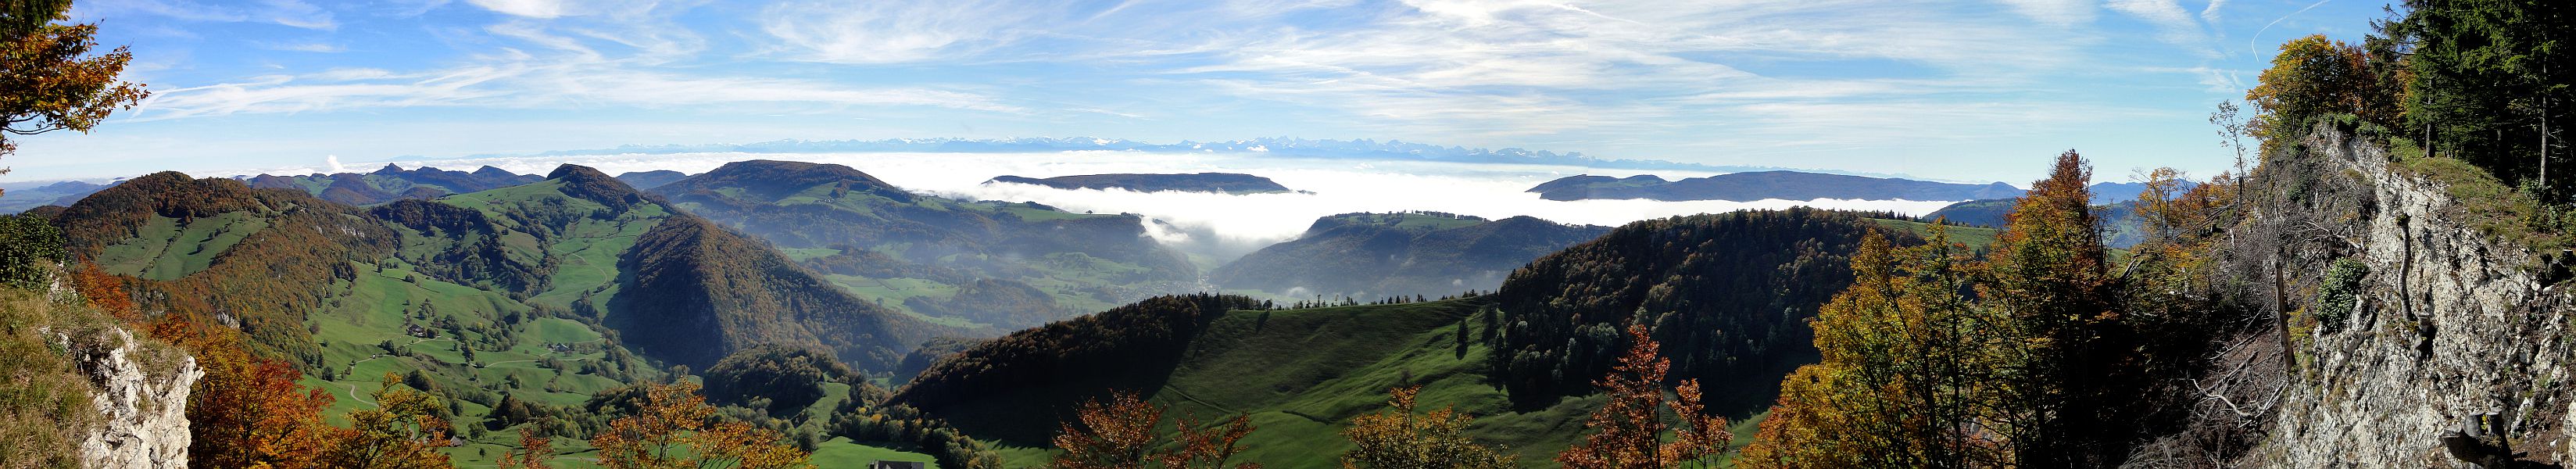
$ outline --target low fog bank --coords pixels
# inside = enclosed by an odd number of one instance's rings
[[[1707,172],[1606,170],[1570,166],[1293,159],[1250,154],[1167,154],[1089,151],[1022,154],[877,153],[858,154],[773,154],[721,153],[495,158],[397,163],[406,167],[429,166],[467,171],[486,164],[521,174],[544,174],[560,163],[582,164],[610,174],[665,169],[697,174],[735,160],[774,159],[848,165],[911,191],[953,198],[1036,202],[1075,212],[1132,213],[1148,217],[1148,232],[1162,242],[1191,253],[1225,262],[1273,243],[1293,239],[1319,217],[1350,212],[1437,211],[1496,219],[1526,215],[1561,223],[1615,226],[1635,221],[1681,215],[1800,206],[1926,214],[1956,201],[1850,200],[1824,199],[1803,201],[1767,200],[1750,202],[1619,200],[1548,201],[1525,191],[1531,186],[1565,176],[1588,174],[1622,177],[1647,173],[1670,179],[1715,175]],[[1192,173],[1227,172],[1264,176],[1301,193],[1239,195],[1173,192],[1142,193],[1124,190],[1070,190],[1020,184],[986,184],[994,176],[1013,175],[1039,178],[1105,173]]]

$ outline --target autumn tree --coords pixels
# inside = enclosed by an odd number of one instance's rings
[[[1564,450],[1555,459],[1569,469],[1606,469],[1672,468],[1703,461],[1724,452],[1732,437],[1723,418],[1706,412],[1701,402],[1700,387],[1696,379],[1686,379],[1672,389],[1675,397],[1668,399],[1663,381],[1672,363],[1659,355],[1659,347],[1643,324],[1631,324],[1627,331],[1631,345],[1610,373],[1594,383],[1608,395],[1608,401],[1591,415],[1585,426],[1596,431],[1582,443]],[[1669,423],[1661,416],[1667,409],[1681,421]],[[1671,442],[1663,439],[1667,432],[1672,433]]]
[[[348,416],[352,426],[323,459],[327,467],[361,469],[430,469],[451,467],[448,457],[437,449],[451,446],[450,425],[437,415],[445,406],[445,400],[436,395],[409,387],[394,373],[384,373],[378,390],[370,395],[373,407],[352,412]]]
[[[2330,114],[2351,114],[2365,121],[2389,128],[2398,125],[2397,90],[2374,69],[2369,55],[2361,48],[2315,34],[2284,43],[2269,67],[2259,77],[2257,86],[2248,91],[2246,99],[2256,110],[2249,132],[2265,139],[2265,150],[2278,150],[2277,142],[2293,140],[2305,133],[2313,118]]]
[[[17,143],[10,137],[34,135],[59,130],[87,132],[114,111],[131,108],[148,95],[142,85],[121,81],[118,77],[132,57],[123,46],[94,56],[96,24],[63,24],[73,3],[67,0],[0,0],[0,91],[0,126],[0,158],[14,153]]]
[[[498,465],[499,469],[549,469],[553,456],[551,438],[538,432],[533,426],[520,428],[520,447],[505,452],[499,460]]]
[[[1117,391],[1108,402],[1086,401],[1077,408],[1077,421],[1061,423],[1059,434],[1052,438],[1053,445],[1064,452],[1055,458],[1050,467],[1057,469],[1117,469],[1141,467],[1148,461],[1158,436],[1156,429],[1163,409],[1142,400],[1131,392]]]
[[[1503,469],[1517,467],[1514,457],[1475,443],[1461,433],[1474,419],[1448,406],[1423,414],[1415,413],[1420,386],[1391,388],[1389,402],[1392,411],[1359,416],[1353,419],[1351,427],[1342,431],[1358,448],[1342,455],[1341,462],[1345,469]]]
[[[1248,435],[1256,428],[1246,416],[1238,416],[1213,426],[1203,425],[1195,416],[1186,416],[1178,422],[1173,447],[1157,458],[1164,469],[1229,469],[1226,461],[1241,451],[1240,440]],[[1233,465],[1231,469],[1260,469],[1262,465],[1247,462]]]
[[[2007,217],[2008,228],[1980,263],[1936,229],[1931,244],[1896,250],[1882,239],[1867,240],[1851,262],[1856,281],[1819,311],[1814,327],[1822,362],[1799,369],[1784,382],[1778,404],[1739,463],[1752,468],[1811,467],[1859,468],[2080,467],[2110,465],[2127,430],[2120,417],[2134,413],[2135,390],[2146,387],[2147,364],[2131,319],[2122,313],[2124,281],[2110,271],[2089,190],[2091,169],[2071,150],[2058,157],[2049,178],[2038,181]],[[2197,235],[2233,184],[2209,184],[2181,192],[2178,173],[2163,172],[2149,184],[2146,214],[2153,245]]]
[[[148,335],[177,345],[196,358],[205,375],[192,386],[186,409],[192,432],[190,452],[192,462],[210,467],[261,467],[288,469],[323,467],[323,454],[344,437],[343,430],[325,424],[321,412],[336,400],[330,393],[297,383],[303,374],[290,362],[251,355],[242,345],[239,331],[198,321],[188,315],[172,314],[154,318],[145,328]]]
[[[2114,278],[2109,272],[2098,219],[2090,204],[2091,167],[2073,150],[2060,154],[2048,178],[2037,181],[2008,217],[2008,231],[1997,239],[1988,266],[1988,280],[1976,289],[1980,302],[2002,315],[1993,329],[2007,345],[1999,347],[2000,401],[2007,408],[1992,426],[2011,443],[2016,461],[2023,467],[2058,467],[2085,465],[2122,426],[2104,420],[2114,398],[2122,393],[2118,370],[2124,369],[2126,330],[2116,306]]]
[[[138,322],[142,318],[123,277],[109,274],[93,262],[81,262],[80,268],[70,270],[68,277],[70,286],[88,301],[90,305],[111,316],[130,322]]]
[[[590,442],[598,450],[600,466],[615,469],[716,468],[763,469],[808,467],[809,454],[781,441],[783,437],[774,431],[758,428],[742,422],[718,421],[713,407],[706,404],[695,383],[682,382],[674,384],[647,384],[645,402],[630,415],[611,421],[609,429],[594,437]]]
[[[1193,417],[1186,417],[1177,423],[1177,435],[1167,439],[1157,429],[1163,410],[1131,392],[1115,391],[1108,402],[1088,400],[1076,408],[1076,420],[1061,424],[1059,433],[1051,441],[1061,452],[1048,467],[1058,469],[1138,469],[1150,467],[1169,469],[1193,468],[1220,469],[1240,450],[1239,441],[1255,429],[1246,416],[1239,416],[1216,426],[1204,426]],[[1235,469],[1259,469],[1258,463],[1235,464]]]

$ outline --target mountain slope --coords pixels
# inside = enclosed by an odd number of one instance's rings
[[[1778,211],[1748,211],[1644,221],[1623,226],[1602,237],[1541,258],[1512,274],[1494,296],[1502,324],[1512,325],[1491,340],[1496,353],[1491,363],[1498,382],[1523,406],[1544,405],[1562,396],[1589,394],[1592,379],[1608,371],[1613,357],[1627,345],[1616,330],[1632,322],[1647,323],[1673,363],[1673,377],[1736,385],[1710,387],[1707,397],[1712,410],[1739,416],[1767,406],[1776,395],[1777,378],[1817,357],[1804,321],[1851,281],[1848,257],[1868,230],[1880,229],[1902,244],[1922,242],[1909,232],[1879,228],[1882,222],[1851,213],[1798,208]]]
[[[1062,189],[1121,189],[1139,192],[1158,192],[1169,191],[1244,194],[1293,192],[1268,178],[1246,174],[1228,173],[1198,173],[1194,174],[1109,174],[1064,176],[1039,179],[1008,175],[993,178],[986,183],[1008,183],[1025,184]]]
[[[658,197],[636,191],[613,178],[586,167],[564,165],[539,183],[440,199],[441,203],[475,209],[499,220],[504,231],[490,234],[501,245],[522,244],[535,248],[553,273],[542,281],[550,290],[533,296],[536,302],[600,309],[605,324],[623,333],[627,345],[656,358],[701,368],[734,351],[765,343],[826,346],[854,365],[871,370],[890,370],[910,348],[938,330],[849,296],[764,245],[664,205]],[[509,258],[506,247],[497,257]]]
[[[201,315],[242,329],[260,353],[315,363],[321,359],[304,313],[325,304],[328,284],[357,276],[350,263],[387,257],[394,250],[391,231],[352,208],[323,201],[298,191],[254,189],[238,181],[218,178],[194,179],[174,171],[142,176],[84,198],[55,217],[74,259],[99,264],[107,273],[135,277],[159,307],[177,313]]]
[[[1678,375],[1703,380],[1712,409],[1743,418],[1769,405],[1782,375],[1816,358],[1803,322],[1825,298],[1848,283],[1847,253],[1869,229],[1885,230],[1904,240],[1924,224],[1866,218],[1845,212],[1798,209],[1684,217],[1635,223],[1536,261],[1514,273],[1497,294],[1426,302],[1281,310],[1243,298],[1202,296],[1158,298],[981,342],[940,360],[899,391],[893,402],[917,406],[976,435],[1022,446],[1039,446],[1078,402],[1120,390],[1138,391],[1161,405],[1202,416],[1249,415],[1260,428],[1245,442],[1251,460],[1286,467],[1327,467],[1349,443],[1337,433],[1356,415],[1382,409],[1385,389],[1406,384],[1424,384],[1424,406],[1452,405],[1479,418],[1466,432],[1481,441],[1509,445],[1528,467],[1547,467],[1551,456],[1583,432],[1581,419],[1601,401],[1589,384],[1608,369],[1609,351],[1626,346],[1612,328],[1634,319],[1653,324]],[[1035,450],[1012,453],[1019,463],[1036,463],[1045,453]]]
[[[1723,200],[1729,201],[1842,199],[1935,201],[1988,199],[2018,196],[2022,190],[2001,182],[1979,185],[1787,171],[1757,171],[1669,181],[1649,174],[1624,178],[1583,175],[1566,177],[1540,184],[1527,191],[1538,193],[1546,200],[1641,199],[1668,201]]]
[[[663,170],[630,172],[617,175],[617,179],[639,190],[649,190],[687,177],[689,175],[677,171]]]
[[[1373,299],[1391,296],[1442,296],[1470,290],[1490,290],[1500,285],[1507,274],[1534,259],[1608,232],[1608,227],[1562,225],[1524,216],[1499,220],[1426,213],[1382,214],[1352,214],[1321,217],[1299,238],[1267,247],[1210,272],[1210,282],[1224,288],[1264,290],[1297,298],[1320,295]]]
[[[464,446],[444,450],[462,465],[486,464],[516,441],[515,427],[560,432],[559,450],[585,451],[578,428],[603,419],[586,403],[596,395],[638,382],[670,379],[662,365],[640,358],[646,353],[701,369],[698,359],[757,343],[823,345],[852,361],[885,371],[918,340],[946,329],[926,326],[847,297],[760,244],[676,211],[589,168],[566,166],[541,182],[427,200],[401,200],[365,209],[332,203],[298,190],[254,189],[241,181],[166,173],[145,176],[85,199],[55,216],[79,259],[127,276],[143,309],[244,330],[253,353],[293,360],[309,385],[336,397],[326,414],[337,416],[363,408],[384,373],[403,375],[407,383],[451,397]],[[887,450],[832,439],[821,446],[832,454],[889,454]],[[827,410],[847,393],[843,385],[818,405]],[[712,324],[674,332],[666,324]],[[645,292],[646,300],[623,299],[621,292]]]
[[[1420,402],[1427,407],[1452,406],[1479,419],[1466,433],[1484,443],[1508,445],[1528,467],[1540,467],[1582,431],[1581,418],[1599,399],[1571,399],[1530,412],[1514,411],[1505,395],[1486,382],[1483,345],[1469,338],[1488,332],[1475,315],[1490,302],[1472,298],[1421,303],[1284,310],[1248,309],[1244,299],[1221,297],[1164,297],[991,340],[941,362],[899,392],[894,402],[919,406],[980,437],[994,437],[1007,444],[1041,446],[1076,403],[1117,390],[1137,391],[1168,410],[1167,418],[1190,413],[1204,418],[1247,414],[1260,429],[1243,441],[1243,459],[1277,467],[1326,467],[1351,446],[1338,432],[1356,415],[1384,410],[1385,389],[1408,384],[1425,385]],[[1042,449],[1012,452],[1014,467],[1036,465],[1046,456]]]
[[[609,301],[609,324],[623,333],[627,341],[646,353],[701,368],[732,352],[762,344],[827,346],[847,362],[869,370],[891,370],[912,347],[943,331],[849,296],[758,243],[729,233],[700,218],[682,216],[669,219],[642,235],[619,262],[626,273],[620,280],[621,293]]]
[[[1057,303],[1080,310],[1098,310],[1158,292],[1186,290],[1198,274],[1184,256],[1145,236],[1143,221],[1134,215],[1079,215],[1036,204],[954,200],[911,193],[846,166],[780,161],[735,162],[654,189],[679,208],[782,247],[802,261],[846,254],[921,266],[877,271],[954,271],[973,278],[881,277],[837,273],[826,278],[863,298],[954,325],[973,326],[981,323],[955,316],[934,317],[906,306],[919,296],[941,301],[953,300],[961,284],[974,278],[1016,281],[1048,292]],[[1040,318],[997,326],[1025,327],[1059,316],[1056,311],[998,315]]]

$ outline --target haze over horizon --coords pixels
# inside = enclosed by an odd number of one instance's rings
[[[138,55],[126,78],[151,85],[157,96],[87,135],[57,133],[26,138],[4,181],[130,176],[163,169],[198,172],[384,161],[407,156],[441,159],[634,145],[894,138],[1083,136],[1161,142],[1268,137],[1399,140],[1449,146],[1582,152],[1593,157],[1900,174],[1927,179],[2027,183],[2043,161],[2068,148],[2084,151],[2107,181],[2142,167],[2173,166],[2206,176],[2229,166],[2203,116],[2218,100],[2238,98],[2279,42],[2314,33],[2356,41],[2380,4],[2345,1],[2218,1],[1772,2],[1693,4],[1419,1],[1169,2],[1164,1],[760,3],[499,0],[320,3],[280,0],[245,5],[169,0],[101,0],[79,4],[72,20],[100,23],[101,44],[130,46]]]

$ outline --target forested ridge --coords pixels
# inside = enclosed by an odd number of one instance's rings
[[[1779,373],[1815,358],[1804,323],[1823,302],[1851,281],[1847,259],[1876,224],[1856,213],[1797,208],[1780,211],[1751,211],[1650,220],[1622,226],[1597,239],[1542,257],[1518,270],[1493,295],[1498,314],[1488,319],[1499,333],[1487,338],[1498,352],[1491,356],[1495,379],[1523,405],[1544,405],[1561,396],[1589,394],[1592,378],[1606,371],[1629,344],[1621,332],[1628,324],[1648,324],[1673,362],[1673,376],[1708,381]],[[1743,412],[1771,399],[1769,385],[1722,388],[1708,396],[1726,412]],[[1911,234],[1895,233],[1891,237],[1919,244]]]
[[[489,166],[483,166],[471,172],[444,170],[428,167],[407,170],[389,164],[373,172],[277,176],[265,174],[241,179],[254,187],[268,189],[291,189],[310,193],[322,199],[342,204],[363,206],[408,199],[429,199],[451,194],[475,192],[530,183],[545,179],[538,176],[516,174]]]
[[[938,414],[968,407],[980,415],[1029,416],[1060,415],[1081,399],[1097,397],[1109,389],[1149,389],[1176,364],[1192,338],[1212,320],[1231,310],[1269,308],[1263,302],[1240,296],[1188,295],[1158,297],[1121,307],[1061,321],[983,341],[938,361],[897,391],[890,401]],[[1051,420],[1043,417],[981,429],[1028,441],[1038,437],[1030,429],[1044,430]],[[1015,398],[996,399],[997,394]]]
[[[1222,288],[1256,289],[1294,298],[1380,298],[1394,296],[1441,296],[1471,290],[1492,290],[1513,270],[1536,258],[1607,233],[1606,227],[1565,225],[1525,216],[1496,220],[1433,212],[1415,213],[1350,213],[1319,218],[1296,239],[1265,247],[1210,272],[1208,281]]]
[[[667,219],[642,235],[619,262],[624,269],[619,294],[608,301],[609,323],[645,353],[676,363],[704,366],[733,351],[764,344],[787,344],[829,347],[842,358],[872,370],[890,370],[912,346],[936,334],[938,329],[848,296],[760,244],[731,234],[705,220],[682,216]]]

